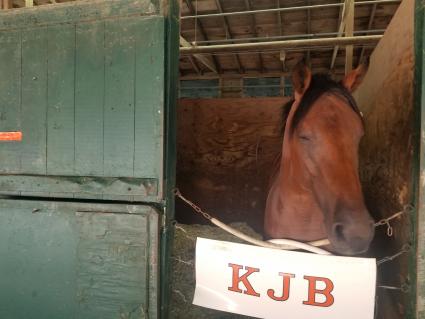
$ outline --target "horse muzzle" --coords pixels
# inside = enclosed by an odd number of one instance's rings
[[[340,254],[347,255],[354,255],[363,253],[367,251],[374,236],[374,224],[373,220],[369,219],[362,221],[358,221],[351,219],[346,222],[336,222],[332,225],[330,233],[328,236],[334,251]]]

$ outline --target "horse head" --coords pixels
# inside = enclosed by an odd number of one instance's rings
[[[333,250],[342,254],[355,254],[367,251],[374,234],[374,224],[365,205],[358,172],[358,153],[359,143],[364,133],[364,129],[362,116],[351,94],[360,83],[367,69],[363,64],[347,75],[341,82],[336,82],[324,75],[312,75],[308,67],[300,62],[295,68],[292,76],[294,91],[294,98],[285,125],[280,168],[275,178],[267,199],[265,218],[265,231],[269,238],[290,238],[298,240],[314,240],[326,237],[330,240]]]

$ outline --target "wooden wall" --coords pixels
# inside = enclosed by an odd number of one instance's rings
[[[413,22],[414,0],[407,0],[402,2],[387,30],[384,37],[380,42],[371,57],[369,70],[367,75],[355,95],[360,107],[365,114],[366,128],[365,136],[361,144],[360,159],[361,176],[364,184],[364,191],[369,209],[376,219],[385,218],[397,212],[412,200],[414,190],[412,184],[414,176],[411,176],[413,157],[414,138],[413,123],[413,71],[414,67],[413,42]],[[407,215],[393,222],[394,234],[391,238],[385,234],[386,228],[382,227],[378,229],[373,252],[375,256],[381,257],[391,255],[401,250],[404,244],[414,242],[414,237],[411,231],[411,216]],[[379,304],[378,313],[380,318],[390,319],[397,318],[406,318],[409,303],[414,301],[414,297],[395,291],[385,291],[378,289]],[[410,278],[408,270],[411,266],[408,253],[379,267],[379,284],[399,287],[405,283],[414,282],[414,278]]]
[[[246,221],[258,231],[262,230],[263,213],[270,176],[280,153],[281,143],[281,120],[282,106],[287,102],[289,98],[225,98],[221,99],[181,99],[178,111],[178,140],[177,185],[185,195],[216,216],[227,222],[238,221]],[[185,223],[202,223],[202,219],[196,216],[179,201],[177,201],[176,213],[178,221]]]

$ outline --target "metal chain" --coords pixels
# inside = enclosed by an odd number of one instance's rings
[[[394,214],[389,217],[382,219],[375,223],[375,228],[383,225],[387,225],[387,235],[391,237],[393,234],[393,229],[391,225],[390,226],[390,221],[401,216],[402,215],[411,212],[414,208],[410,205],[405,205],[403,210]],[[178,188],[175,188],[174,191],[175,196],[176,196],[182,200],[187,204],[197,213],[201,215],[208,220],[212,219],[211,215],[205,212],[198,206],[183,196]],[[385,257],[377,261],[377,267],[384,263],[391,261],[404,254],[405,253],[409,252],[411,248],[410,244],[405,244],[400,251],[393,255]],[[389,287],[388,285],[384,287]]]
[[[212,218],[211,215],[210,215],[202,210],[201,208],[192,202],[187,199],[183,196],[178,188],[175,188],[174,190],[174,194],[179,198],[189,205],[191,207],[192,207],[194,211],[200,214],[205,218],[209,220],[213,219]]]
[[[377,265],[380,266],[380,265],[389,261],[391,261],[404,254],[410,251],[411,247],[409,244],[405,244],[399,252],[391,256],[388,256],[381,259],[377,261]]]
[[[413,210],[413,206],[409,204],[403,207],[403,210],[398,212],[394,214],[389,217],[382,219],[375,223],[374,226],[377,227],[385,225],[387,226],[387,235],[388,237],[392,237],[393,233],[393,228],[390,223],[390,221],[403,215],[409,213]]]

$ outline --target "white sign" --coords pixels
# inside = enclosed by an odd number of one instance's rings
[[[376,273],[376,259],[317,255],[308,253],[293,252],[213,240],[198,238],[196,249],[196,289],[193,303],[200,306],[240,314],[261,318],[298,319],[374,319]]]

